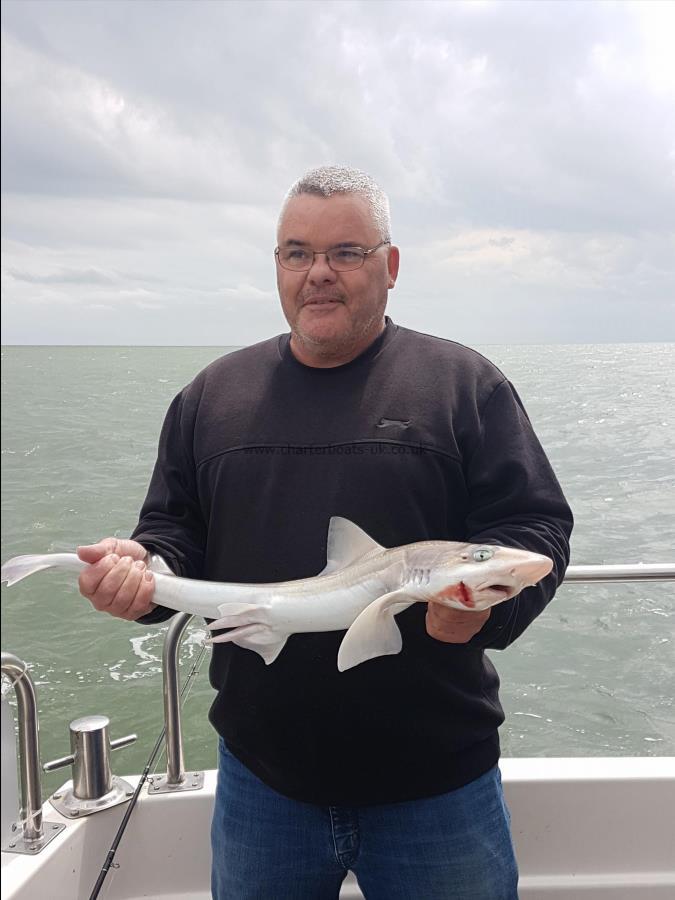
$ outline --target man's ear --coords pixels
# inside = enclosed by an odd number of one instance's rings
[[[387,261],[389,276],[388,288],[393,289],[395,285],[398,274],[400,259],[399,247],[391,246],[389,249],[388,261]]]

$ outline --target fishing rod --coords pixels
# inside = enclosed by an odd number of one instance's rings
[[[164,724],[143,770],[140,779],[109,849],[96,882],[88,900],[97,900],[105,880],[112,865],[118,848],[143,787],[165,740],[166,730],[166,724]],[[200,652],[185,680],[180,696],[181,702],[188,692],[194,677],[198,672],[202,660],[207,650],[207,646],[203,644]]]

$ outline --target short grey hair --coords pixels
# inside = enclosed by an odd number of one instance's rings
[[[352,193],[362,197],[366,200],[370,208],[382,241],[391,241],[391,228],[389,204],[387,195],[368,174],[356,168],[336,166],[322,166],[308,171],[292,185],[284,199],[279,218],[279,225],[289,201],[293,198],[302,194],[311,194],[327,197],[337,193]]]

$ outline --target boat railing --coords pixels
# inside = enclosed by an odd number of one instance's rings
[[[638,564],[586,565],[570,565],[566,572],[563,583],[624,583],[650,581],[665,582],[675,580],[675,564]]]
[[[18,853],[38,853],[66,826],[51,824],[45,833],[43,822],[38,716],[35,687],[25,662],[13,654],[2,651],[1,656],[1,673],[11,681],[17,700],[17,717],[21,789],[20,810],[20,820],[16,827],[17,834],[3,850]]]
[[[24,662],[12,654],[2,652],[2,673],[10,679],[17,698],[18,732],[20,759],[21,809],[20,822],[23,832],[10,840],[9,847],[2,847],[16,853],[37,853],[64,827],[51,823],[48,835],[43,827],[37,708],[34,685]],[[185,773],[181,723],[181,697],[178,665],[180,645],[192,615],[182,612],[174,616],[169,626],[164,643],[162,660],[165,736],[167,759],[167,775],[153,776],[149,793],[197,790],[204,785],[204,772]],[[587,584],[596,583],[664,582],[675,581],[675,564],[636,564],[632,565],[577,565],[568,567],[563,583]],[[131,738],[124,738],[111,743],[109,748],[126,745]],[[44,766],[49,770],[59,764],[72,761],[69,757]]]
[[[193,773],[186,779],[184,764],[180,708],[178,662],[180,644],[188,624],[194,616],[186,613],[180,613],[173,617],[165,638],[162,662],[167,765],[167,774],[159,779],[155,777],[151,791],[157,792],[180,789],[195,789],[194,780],[204,773]],[[568,567],[563,583],[569,584],[655,582],[675,581],[675,564],[639,564],[612,565],[573,565]]]
[[[35,841],[40,839],[43,833],[42,818],[42,800],[37,708],[35,688],[25,663],[13,654],[2,652],[1,657],[2,674],[8,677],[12,682],[17,701],[18,737],[19,744],[21,791],[21,818],[24,824],[23,833],[26,841]]]
[[[193,616],[184,612],[175,616],[169,627],[164,644],[162,661],[164,710],[166,734],[167,784],[177,785],[183,782],[185,776],[182,740],[179,675],[178,664],[178,651],[186,629]]]
[[[163,793],[199,789],[204,784],[204,772],[190,772],[189,777],[185,773],[182,738],[179,666],[179,649],[188,624],[194,617],[188,613],[178,613],[171,619],[163,645],[162,664],[164,719],[167,768],[166,775],[152,776],[149,793]]]

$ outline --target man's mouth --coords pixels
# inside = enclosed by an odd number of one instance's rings
[[[314,295],[305,299],[303,305],[324,305],[337,303],[341,303],[343,302],[341,298],[332,296]]]

